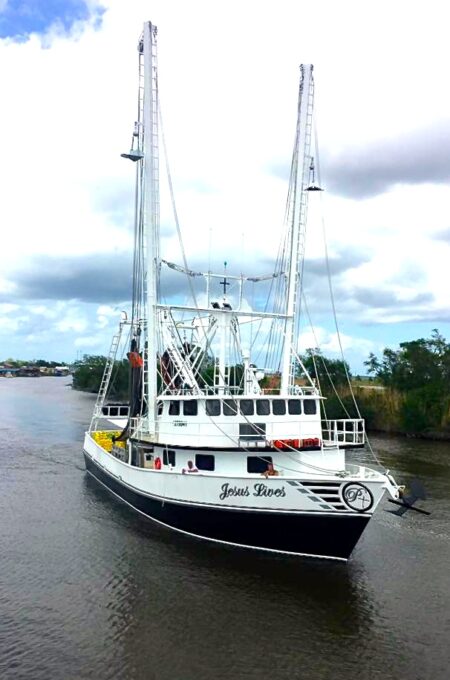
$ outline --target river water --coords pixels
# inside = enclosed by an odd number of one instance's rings
[[[280,679],[291,678],[347,680],[372,678],[447,679],[450,675],[450,444],[373,436],[373,445],[399,481],[419,477],[428,489],[430,517],[409,511],[401,519],[388,512],[395,507],[384,501],[347,564],[268,555],[200,542],[159,527],[121,504],[86,474],[82,456],[83,433],[93,406],[93,396],[70,390],[67,378],[0,379],[0,680],[118,679],[179,680]]]

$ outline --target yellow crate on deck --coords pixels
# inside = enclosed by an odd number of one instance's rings
[[[114,445],[120,448],[125,448],[126,444],[124,441],[113,442],[113,438],[120,436],[120,431],[115,431],[109,430],[107,431],[95,431],[91,433],[91,435],[95,442],[100,446],[107,452],[111,452]]]

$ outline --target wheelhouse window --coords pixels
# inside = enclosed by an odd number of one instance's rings
[[[172,416],[179,416],[180,414],[180,402],[178,401],[170,401],[169,406],[169,415]]]
[[[197,416],[198,412],[198,404],[197,400],[189,400],[183,402],[183,415],[186,416]]]
[[[256,401],[256,409],[257,415],[261,415],[263,416],[270,415],[270,404],[269,400],[263,400],[261,399]]]
[[[273,415],[285,415],[286,413],[286,404],[285,400],[275,399],[272,402]]]
[[[215,456],[208,454],[196,454],[195,459],[195,463],[196,467],[200,470],[209,471],[215,471]]]
[[[303,408],[305,416],[306,415],[315,415],[317,412],[317,402],[314,400],[309,399],[305,399],[303,403]]]
[[[176,454],[174,450],[167,449],[163,451],[163,464],[166,465],[170,465],[174,467],[175,467],[176,463]]]
[[[210,416],[219,416],[220,414],[220,400],[214,400],[206,400],[206,414]]]
[[[264,441],[266,437],[266,423],[239,423],[239,439],[249,442],[250,441]]]
[[[159,401],[157,404],[157,412],[158,416],[159,416],[163,414],[163,410],[164,406],[163,402]]]
[[[237,405],[235,400],[224,400],[223,403],[223,414],[226,416],[233,416],[237,414]]]
[[[260,474],[264,473],[267,469],[268,464],[273,462],[271,457],[264,457],[249,456],[247,459],[247,472],[254,474]]]
[[[241,399],[240,402],[240,413],[243,415],[250,416],[254,415],[254,401],[249,399]]]
[[[288,410],[290,415],[297,415],[301,414],[301,401],[298,399],[289,399],[288,402]]]

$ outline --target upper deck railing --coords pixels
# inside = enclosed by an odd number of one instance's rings
[[[185,396],[190,397],[194,396],[198,398],[209,397],[214,397],[216,398],[234,396],[242,398],[255,398],[263,396],[286,398],[300,396],[313,396],[320,397],[315,387],[307,386],[296,386],[288,395],[282,394],[280,388],[262,388],[260,393],[256,393],[244,394],[241,387],[233,387],[219,388],[211,386],[204,386],[200,393],[196,390],[188,388],[176,389],[172,389],[166,388],[162,393],[158,395],[158,399],[169,398],[173,396],[181,397]]]
[[[356,446],[363,446],[365,443],[365,423],[364,419],[337,419],[333,420],[322,420],[322,430],[324,443],[341,444]]]

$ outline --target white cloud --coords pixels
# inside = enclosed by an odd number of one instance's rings
[[[87,327],[87,320],[71,314],[67,314],[66,317],[57,322],[55,326],[57,331],[64,333],[70,332],[72,331],[78,333],[83,332]]]
[[[92,335],[90,336],[84,336],[76,338],[73,345],[77,348],[90,349],[95,348],[99,348],[104,349],[104,337],[101,335]]]
[[[105,329],[110,323],[112,319],[116,319],[118,323],[120,317],[120,313],[117,309],[107,305],[100,305],[97,309],[97,327],[101,329]]]
[[[19,319],[13,319],[6,317],[0,317],[0,334],[8,334],[12,332],[16,332],[18,328],[19,324]]]
[[[200,0],[146,3],[105,0],[106,11],[99,31],[87,22],[69,36],[53,30],[44,43],[34,35],[26,44],[0,40],[0,82],[3,100],[1,135],[0,180],[4,189],[0,209],[3,260],[0,294],[14,296],[14,272],[39,254],[57,257],[122,252],[131,248],[131,204],[134,168],[119,156],[129,145],[135,113],[137,73],[136,43],[143,21],[152,18],[159,27],[160,89],[173,178],[188,257],[220,269],[225,258],[236,270],[267,273],[267,264],[257,264],[277,251],[287,187],[268,170],[278,162],[288,164],[293,139],[299,62],[314,62],[318,127],[324,157],[379,143],[408,131],[414,134],[450,118],[450,101],[447,95],[447,29],[450,10],[444,3],[430,1],[424,14],[422,2],[394,3],[382,0],[371,8],[357,1],[323,2],[212,3]],[[394,323],[447,314],[449,244],[433,240],[434,233],[448,229],[448,185],[393,186],[384,194],[360,201],[329,194],[323,199],[331,254],[350,246],[368,252],[371,260],[337,276],[338,299],[345,322]],[[93,341],[88,328],[104,329],[105,336],[115,322],[110,306],[87,312],[78,304],[67,314],[61,306],[38,302],[25,310],[4,310],[9,328],[30,324],[28,337],[58,338],[57,334],[84,333],[75,346]],[[353,292],[360,286],[396,296],[405,305],[385,311],[356,301]],[[322,252],[320,210],[311,199],[307,253],[314,257]],[[174,237],[167,233],[162,254],[174,261],[181,261]],[[162,222],[173,226],[165,189]],[[363,353],[366,349],[361,333],[348,332]],[[424,271],[420,282],[405,273],[415,266]],[[419,293],[429,293],[428,301],[407,306]],[[333,352],[332,334],[321,338]],[[40,336],[33,324],[40,323]]]
[[[371,341],[364,338],[356,337],[340,332],[338,337],[337,332],[330,332],[325,328],[320,326],[316,326],[312,329],[307,329],[302,332],[299,337],[299,348],[301,353],[308,349],[318,348],[325,354],[340,354],[341,350],[341,346],[344,351],[349,350],[360,352],[366,354],[376,349],[376,344]]]
[[[55,304],[54,306],[49,306],[41,304],[36,305],[28,305],[27,310],[29,313],[37,316],[41,316],[47,319],[53,319],[57,318],[63,305],[59,304]]]
[[[366,355],[367,355],[377,347],[375,343],[364,338],[354,337],[341,333],[340,333],[338,337],[337,333],[330,333],[327,338],[322,344],[322,348],[325,354],[330,353],[335,354],[339,354],[342,346],[342,350],[345,352],[349,350]]]
[[[19,305],[15,304],[5,303],[1,304],[0,302],[0,314],[6,314],[17,311],[19,309]]]
[[[119,312],[118,314],[117,308],[114,308],[108,305],[100,305],[97,309],[97,314],[103,316],[110,317],[114,316],[118,316]]]

